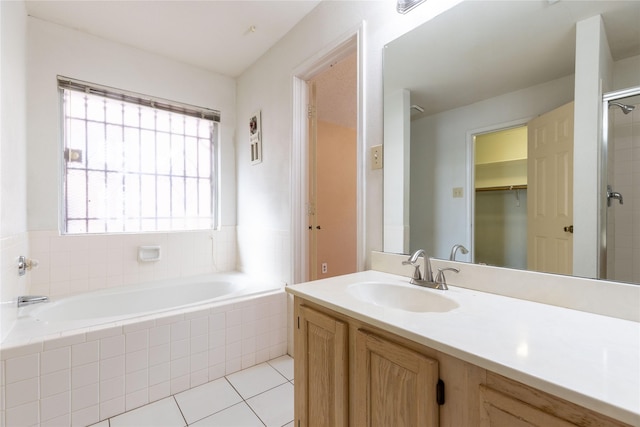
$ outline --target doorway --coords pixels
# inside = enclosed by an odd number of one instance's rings
[[[345,35],[326,48],[310,58],[293,71],[293,116],[292,129],[291,200],[292,217],[290,233],[292,258],[291,271],[292,283],[301,283],[310,279],[310,258],[309,254],[310,240],[309,226],[323,228],[322,224],[311,225],[309,215],[310,208],[309,199],[310,176],[309,165],[309,86],[308,82],[336,63],[355,53],[357,68],[356,78],[357,82],[355,99],[357,120],[356,133],[356,271],[363,271],[365,262],[365,214],[364,191],[365,185],[364,158],[365,124],[362,112],[364,104],[364,71],[362,65],[364,60],[362,46],[364,23],[352,32]],[[327,265],[327,272],[332,271],[331,265]]]
[[[473,204],[473,261],[500,266],[550,273],[572,274],[573,261],[573,101],[530,120],[494,131],[490,130],[473,134],[474,181],[475,197]],[[479,245],[484,241],[491,251],[485,251],[487,260],[482,259],[483,253]],[[485,140],[485,155],[478,151],[478,142]]]
[[[600,277],[611,280],[634,283],[640,283],[640,269],[636,260],[640,259],[640,201],[638,197],[640,193],[640,156],[640,139],[637,134],[640,127],[640,86],[605,95],[603,109],[603,166],[605,172],[601,175],[605,181],[601,190],[603,194],[602,202],[605,219],[601,222],[606,230],[602,235],[601,254],[605,259],[601,260]]]
[[[474,135],[475,213],[474,258],[476,262],[497,266],[521,269],[525,269],[527,262],[527,125]]]
[[[357,56],[355,51],[345,58],[332,64],[326,69],[308,81],[309,93],[309,134],[308,141],[309,164],[308,217],[309,243],[308,250],[309,280],[332,277],[357,271],[357,79]]]

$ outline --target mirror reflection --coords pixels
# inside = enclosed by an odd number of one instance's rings
[[[631,261],[640,257],[640,137],[640,108],[627,112],[616,104],[636,106],[640,92],[640,2],[514,2],[466,1],[388,44],[384,53],[384,126],[385,160],[384,251],[405,254],[422,247],[435,258],[450,258],[457,243],[470,251],[455,251],[456,259],[500,266],[640,283],[640,268]],[[617,193],[625,199],[621,205]]]

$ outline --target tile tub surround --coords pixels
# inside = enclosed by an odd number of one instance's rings
[[[67,333],[14,347],[0,349],[1,401],[0,426],[35,425],[88,425],[217,379],[229,374],[286,354],[287,344],[286,295],[281,291],[270,294],[254,297],[236,303],[216,304],[195,309],[178,311],[159,317],[147,318]]]
[[[125,234],[61,235],[56,231],[33,231],[29,233],[29,253],[23,255],[39,261],[39,266],[28,274],[30,280],[29,293],[56,297],[68,296],[94,290],[158,280],[232,270],[236,270],[236,226],[228,226],[213,230],[135,234]],[[154,262],[138,262],[138,246],[159,245],[161,249],[161,260]]]

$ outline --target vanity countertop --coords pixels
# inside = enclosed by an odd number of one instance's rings
[[[357,299],[346,290],[351,284],[363,282],[378,282],[407,285],[410,280],[406,277],[371,270],[362,272],[304,283],[287,287],[287,292],[442,352],[629,424],[640,426],[640,323],[452,286],[446,291],[428,289],[424,291],[443,295],[456,302],[458,307],[446,312],[412,312],[380,306]]]

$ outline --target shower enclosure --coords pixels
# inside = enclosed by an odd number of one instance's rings
[[[640,208],[640,86],[606,94],[603,98],[603,135],[601,205],[602,216],[600,277],[604,279],[636,283],[640,283]]]

